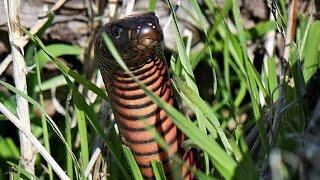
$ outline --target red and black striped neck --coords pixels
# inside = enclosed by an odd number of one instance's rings
[[[108,92],[111,100],[114,113],[124,142],[133,152],[136,160],[142,172],[145,177],[152,177],[153,175],[151,165],[151,159],[160,160],[163,164],[168,175],[173,168],[170,162],[171,157],[175,154],[179,156],[179,152],[182,135],[163,109],[159,108],[144,92],[130,76],[121,70],[115,72],[114,77],[110,82]],[[162,58],[158,58],[148,61],[147,63],[133,71],[133,74],[151,90],[165,101],[174,106],[175,103],[172,90],[168,76],[166,62]],[[160,147],[160,146],[153,137],[152,133],[148,130],[147,126],[154,128],[164,139],[167,143],[169,147],[167,151]]]
[[[175,107],[175,102],[170,80],[168,76],[168,70],[166,62],[164,58],[162,48],[163,34],[157,18],[154,13],[148,13],[135,15],[106,24],[97,34],[95,45],[95,51],[96,59],[100,68],[115,116],[123,141],[133,152],[136,161],[144,177],[154,179],[154,175],[151,165],[151,160],[158,160],[162,163],[169,180],[173,172],[184,179],[192,179],[192,175],[187,168],[193,164],[191,160],[193,159],[192,153],[185,152],[181,147],[181,143],[184,139],[183,135],[163,109],[159,108],[128,74],[121,69],[105,45],[102,36],[103,31],[108,34],[127,66],[140,81],[145,84],[147,88],[171,105]],[[154,137],[149,128],[157,131],[168,145],[168,149],[164,150],[157,142]],[[173,155],[176,155],[184,160],[182,167],[172,160]]]

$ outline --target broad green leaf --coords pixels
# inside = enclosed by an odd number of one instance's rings
[[[268,32],[276,29],[276,25],[274,21],[264,21],[266,22],[261,22],[256,24],[255,26],[251,28],[246,30],[245,32],[245,36],[247,40],[251,40],[262,37],[264,35]]]
[[[65,85],[67,85],[67,83],[63,75],[59,75],[42,82],[41,87],[42,91],[49,90],[53,88]],[[36,85],[35,87],[35,91],[38,92],[39,92],[39,85]]]
[[[272,102],[275,102],[278,98],[279,91],[277,90],[278,86],[277,74],[276,69],[275,58],[268,58],[267,63],[268,70],[267,77],[269,91],[271,95],[272,99]]]
[[[63,44],[53,44],[49,45],[44,47],[46,47],[46,51],[50,52],[52,56],[57,57],[65,55],[74,55],[78,56],[82,54],[83,53],[83,49],[79,47],[71,45]],[[40,69],[42,69],[46,63],[47,64],[50,60],[51,62],[51,58],[47,55],[45,51],[41,50],[36,54],[35,58],[38,59]]]
[[[0,136],[0,149],[1,149],[0,153],[0,157],[4,159],[18,159],[20,154],[18,147],[15,145],[14,141],[10,138],[4,138]]]
[[[305,46],[304,47],[302,56],[303,60],[303,73],[305,81],[306,82],[310,81],[309,80],[315,72],[319,67],[319,56],[320,36],[320,21],[317,21],[313,24],[312,24],[309,30]]]

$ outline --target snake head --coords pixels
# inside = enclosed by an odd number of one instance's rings
[[[105,45],[102,39],[101,33],[104,32],[108,35],[117,49],[122,58],[129,68],[134,68],[144,64],[151,58],[157,55],[158,49],[162,48],[163,34],[162,30],[159,24],[159,20],[154,13],[142,13],[128,16],[124,18],[113,21],[103,26],[97,36],[95,46],[96,54],[98,54],[98,62],[100,66],[108,67],[112,66],[116,63],[114,59],[108,49]]]

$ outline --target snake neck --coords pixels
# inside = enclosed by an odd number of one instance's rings
[[[159,115],[164,114],[164,110],[161,110],[151,99],[128,74],[124,72],[119,70],[114,73],[115,74],[111,83],[110,81],[111,87],[110,89],[111,93],[109,92],[112,104],[115,113],[118,119],[123,119],[130,120],[134,122],[140,120],[147,120],[153,117],[159,117]],[[175,104],[169,78],[168,79],[167,68],[165,61],[160,58],[156,58],[146,62],[143,66],[136,68],[132,71],[135,76],[146,86],[146,88],[152,91],[168,103],[174,106]],[[162,119],[154,118],[152,122],[148,121],[145,123],[151,123],[152,126],[156,121],[160,121]],[[121,124],[128,128],[133,126],[125,126],[125,124]],[[144,124],[143,127],[144,127],[149,124]]]
[[[107,89],[111,102],[112,107],[123,141],[133,152],[136,161],[144,177],[154,179],[154,176],[151,164],[151,160],[157,160],[162,162],[165,172],[169,178],[177,175],[186,179],[192,179],[191,173],[187,169],[191,163],[189,154],[185,154],[184,150],[179,146],[184,139],[184,136],[178,128],[174,124],[166,112],[155,104],[151,99],[128,74],[121,70],[117,70],[112,74],[108,75],[108,84],[106,83]],[[169,104],[175,106],[175,102],[171,86],[171,82],[168,76],[167,67],[164,58],[156,58],[148,60],[143,66],[131,68],[134,75],[149,89]],[[165,141],[169,148],[165,150],[159,145],[148,128],[148,126],[157,132]],[[181,172],[181,166],[171,162],[173,155],[180,156],[185,162]]]
[[[150,161],[154,159],[162,162],[164,166],[166,174],[169,174],[174,169],[171,163],[171,158],[174,154],[179,155],[180,144],[182,139],[182,135],[163,109],[159,108],[129,75],[124,72],[119,70],[114,73],[114,75],[107,88],[112,104],[113,111],[122,137],[125,144],[132,150],[137,163],[142,173],[145,178],[153,178],[153,173]],[[168,76],[166,62],[160,58],[156,58],[146,62],[143,66],[132,69],[133,73],[141,82],[145,84],[148,89],[152,91],[165,101],[174,107],[175,103],[172,90]],[[147,125],[148,126],[157,131],[167,143],[170,148],[166,150],[162,149],[153,137],[153,134],[148,130]]]
[[[119,106],[123,105],[128,109],[135,109],[144,108],[151,105],[151,100],[144,92],[129,74],[128,74],[122,70],[116,70],[107,76],[105,79],[108,78],[109,80],[107,88],[109,92],[111,100],[114,106]],[[175,104],[173,100],[171,85],[171,82],[168,76],[166,62],[161,58],[154,58],[146,61],[146,63],[141,66],[137,67],[131,67],[130,69],[135,77],[136,77],[150,90],[159,96],[164,98],[165,101],[173,105]],[[140,102],[146,102],[145,106]]]

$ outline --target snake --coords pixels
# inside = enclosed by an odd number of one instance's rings
[[[187,137],[178,129],[164,109],[157,106],[147,94],[140,87],[129,74],[123,70],[114,58],[104,42],[102,34],[106,33],[113,43],[121,57],[132,73],[136,77],[149,89],[173,107],[177,107],[177,105],[172,86],[172,82],[169,76],[168,69],[163,50],[163,43],[164,35],[158,19],[155,13],[147,12],[126,16],[126,17],[114,20],[102,26],[98,32],[95,39],[94,48],[95,58],[102,76],[110,101],[111,107],[115,117],[123,143],[129,147],[132,152],[144,179],[154,179],[155,177],[151,163],[152,160],[156,160],[162,163],[165,174],[168,178],[179,177],[179,179],[194,179],[194,174],[190,167],[195,167],[195,152],[191,150],[186,150],[181,147],[181,144]],[[158,132],[168,145],[168,149],[164,149],[156,140],[150,131],[150,127]],[[180,157],[183,163],[179,165],[173,159],[174,155]]]

